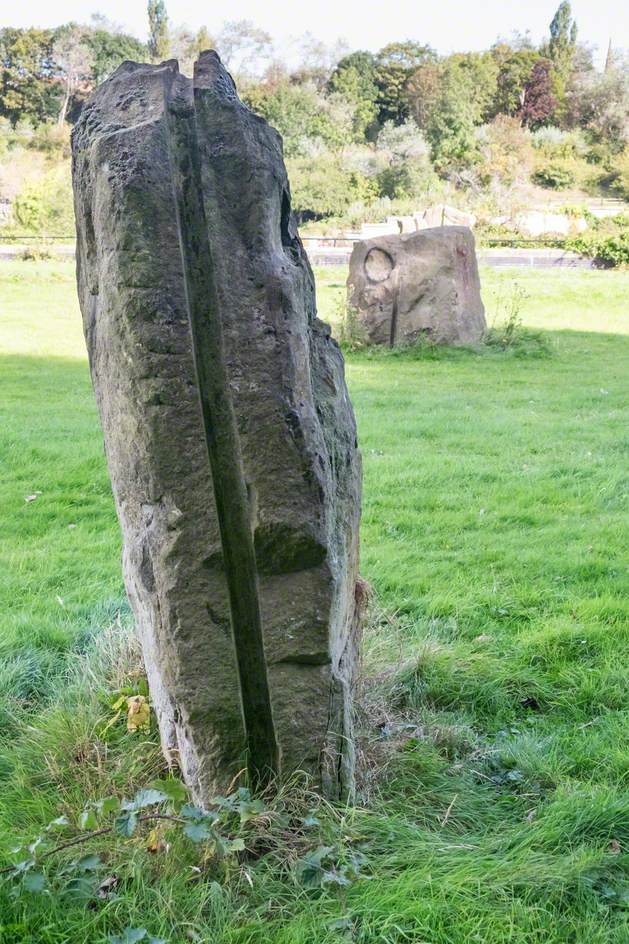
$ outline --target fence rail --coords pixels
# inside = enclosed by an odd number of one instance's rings
[[[486,237],[479,236],[478,241],[483,247],[498,248],[502,247],[529,248],[564,248],[565,240],[560,238]],[[69,242],[75,239],[75,235],[29,235],[0,235],[0,243],[25,243],[32,242],[44,244],[51,242]],[[301,237],[304,243],[313,242],[323,246],[346,248],[346,244],[360,241],[374,237],[356,235],[338,236],[315,236],[305,235]]]
[[[51,241],[72,241],[76,239],[75,234],[67,235],[6,235],[2,234],[0,237],[0,243],[16,242],[18,243],[27,242],[31,242],[45,243]]]
[[[477,236],[478,242],[484,246],[495,247],[552,248],[564,248],[565,240],[561,237],[550,238],[504,237],[489,237]],[[375,237],[353,235],[329,237],[323,236],[306,236],[301,236],[302,242],[314,242],[335,247],[340,244],[352,243]],[[381,234],[385,235],[395,235],[393,234]]]

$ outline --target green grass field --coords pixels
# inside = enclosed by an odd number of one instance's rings
[[[172,944],[196,941],[221,944],[627,944],[629,935],[629,275],[626,271],[483,271],[488,320],[500,320],[515,280],[529,293],[522,314],[526,326],[541,331],[506,350],[358,352],[347,355],[347,372],[358,421],[365,475],[361,573],[375,588],[375,600],[365,642],[364,791],[356,808],[318,810],[319,827],[299,843],[361,850],[366,859],[360,878],[340,891],[311,892],[294,880],[290,840],[221,873],[184,843],[151,855],[142,839],[91,843],[106,861],[100,879],[116,875],[116,893],[97,900],[78,897],[59,871],[72,852],[48,862],[52,893],[15,895],[12,883],[0,884],[0,944],[101,944],[127,927],[143,927]],[[50,820],[65,813],[73,822],[87,801],[144,787],[163,770],[155,737],[127,734],[122,724],[101,739],[98,725],[108,718],[107,697],[138,669],[120,574],[120,544],[84,351],[70,263],[0,263],[0,613],[0,866],[17,843],[32,840]],[[335,321],[346,273],[332,269],[318,272],[321,315]]]

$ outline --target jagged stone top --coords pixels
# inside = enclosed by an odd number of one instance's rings
[[[225,99],[238,100],[241,104],[233,78],[223,65],[218,53],[213,50],[207,50],[200,53],[198,60],[194,63],[193,84],[195,88],[211,88]]]
[[[149,80],[156,79],[159,89],[176,87],[176,98],[188,100],[191,105],[195,89],[211,90],[213,97],[225,104],[238,107],[253,118],[261,120],[239,98],[234,80],[223,64],[216,50],[202,51],[194,65],[193,78],[180,73],[178,59],[171,59],[158,63],[143,63],[130,60],[123,61],[107,80],[97,87],[87,100],[73,131],[75,137],[79,136],[83,126],[87,125],[94,130],[90,123],[95,109],[99,111],[105,109],[111,112],[111,131],[138,123],[135,119],[142,120],[141,115],[136,115],[132,105],[141,103],[139,99],[135,104],[124,96],[121,86],[127,86],[130,75]],[[149,121],[153,118],[151,112],[158,102],[146,101],[147,111],[143,119]],[[121,113],[131,109],[128,122],[120,122]]]

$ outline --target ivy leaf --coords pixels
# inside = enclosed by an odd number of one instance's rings
[[[66,892],[73,897],[82,901],[87,901],[93,898],[95,893],[95,888],[94,881],[86,875],[83,875],[72,879],[65,886]]]
[[[324,869],[322,864],[334,851],[334,847],[321,846],[309,853],[296,863],[296,869],[298,878],[305,887],[313,888],[321,886],[324,873]]]
[[[343,887],[351,885],[351,881],[341,872],[332,869],[324,872],[321,878],[322,884],[335,885]]]
[[[198,821],[206,819],[206,813],[200,808],[188,803],[183,806],[180,811],[181,816],[187,819]]]
[[[235,810],[238,803],[238,798],[235,794],[227,797],[219,796],[213,798],[213,803],[220,808],[227,810]],[[248,790],[242,788],[237,793],[244,793],[248,796],[250,795]]]
[[[246,823],[260,815],[266,812],[266,808],[264,804],[261,800],[257,799],[255,800],[241,802],[239,806],[240,818],[242,824]]]
[[[114,825],[115,831],[127,838],[130,838],[134,833],[136,829],[138,821],[138,814],[134,811],[129,811],[116,818]]]
[[[120,809],[120,802],[117,797],[111,796],[112,797],[107,797],[97,802],[96,807],[100,816],[106,816],[116,812]]]
[[[153,788],[141,790],[135,795],[133,801],[122,804],[124,809],[129,811],[136,810],[140,810],[144,808],[162,803],[168,799],[167,793]]]
[[[110,939],[111,944],[137,944],[137,942],[145,940],[148,934],[147,930],[144,928],[129,928],[129,927],[124,930],[120,936],[111,936]]]
[[[32,893],[39,894],[44,891],[46,883],[45,876],[39,872],[29,872],[24,877],[23,884],[24,889]]]
[[[185,824],[183,828],[184,834],[195,843],[203,842],[210,838],[211,834],[211,830],[209,824],[202,822],[191,822]]]
[[[88,854],[78,859],[75,865],[76,869],[82,872],[87,872],[96,870],[103,864],[101,858],[96,854]]]
[[[245,851],[245,844],[244,839],[240,837],[235,838],[230,840],[228,839],[224,841],[224,848],[226,853],[233,852]]]
[[[334,847],[324,846],[320,846],[308,853],[303,860],[307,865],[321,867],[324,860],[327,859],[334,850]]]
[[[165,794],[172,803],[175,809],[178,810],[187,801],[189,793],[187,788],[183,782],[174,778],[159,780],[151,784],[151,787]]]
[[[307,888],[315,888],[320,887],[323,873],[322,869],[319,867],[311,867],[303,865],[298,867],[298,877],[303,886]]]
[[[79,818],[79,827],[84,830],[93,830],[97,828],[98,822],[96,812],[92,809],[87,809],[82,812]]]

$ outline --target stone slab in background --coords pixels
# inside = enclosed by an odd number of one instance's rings
[[[384,236],[356,243],[351,255],[348,282],[348,302],[357,314],[359,324],[369,343],[394,345],[414,342],[423,337],[436,344],[469,345],[480,341],[486,329],[485,314],[480,292],[480,284],[473,233],[467,227],[447,226],[424,230],[408,235]]]

